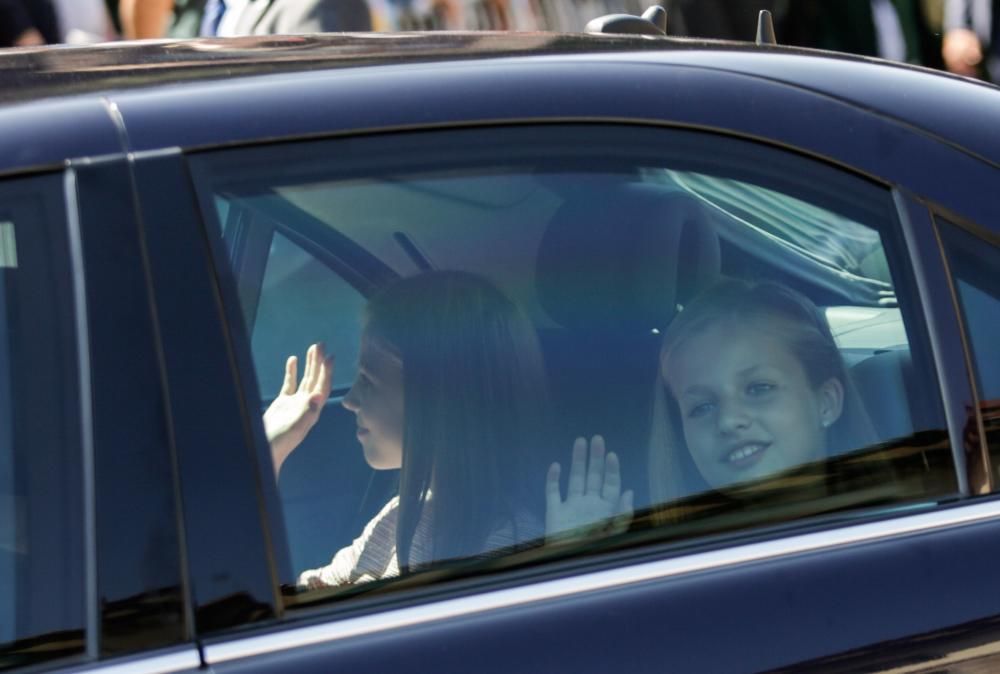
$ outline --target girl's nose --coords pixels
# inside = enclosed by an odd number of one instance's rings
[[[748,428],[751,423],[751,418],[743,406],[732,402],[727,403],[720,403],[718,418],[718,423],[720,432],[725,433],[730,433],[742,430]]]
[[[343,407],[355,414],[359,411],[359,405],[353,384],[352,386],[342,400]]]

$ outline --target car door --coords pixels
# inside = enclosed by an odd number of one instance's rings
[[[136,169],[158,297],[167,288],[188,300],[208,278],[217,294],[183,303],[186,316],[194,303],[211,331],[195,334],[168,298],[159,308],[178,445],[196,625],[209,663],[219,671],[379,669],[410,661],[432,668],[527,669],[627,667],[639,671],[758,671],[811,663],[817,668],[874,661],[866,648],[891,646],[884,668],[915,658],[933,661],[918,644],[990,643],[996,606],[988,579],[995,539],[995,503],[973,498],[969,466],[982,465],[981,445],[963,435],[965,419],[954,414],[972,395],[954,302],[932,288],[946,274],[929,209],[904,190],[767,145],[709,133],[595,125],[484,128],[282,143],[228,150],[138,155]],[[363,300],[395,280],[456,269],[484,276],[523,306],[538,333],[553,410],[547,444],[524,477],[540,502],[548,463],[567,463],[574,436],[600,434],[620,457],[622,482],[633,490],[635,513],[628,530],[602,526],[559,545],[536,538],[500,557],[474,558],[370,584],[311,592],[295,585],[297,574],[346,546],[398,486],[392,471],[371,472],[352,448],[353,413],[339,406],[351,378],[337,379],[313,436],[276,481],[259,416],[271,401],[284,358],[318,340],[348,352],[363,333]],[[661,338],[682,307],[726,275],[788,285],[820,307],[872,423],[873,440],[827,458],[818,473],[801,474],[824,488],[799,492],[799,481],[778,480],[752,505],[695,485],[683,494],[662,491],[643,419],[656,385]],[[184,250],[192,263],[182,269],[168,263]],[[225,381],[233,399],[204,384]],[[603,645],[581,649],[581,639]]]
[[[131,193],[130,173],[124,157],[107,154],[100,160],[73,157],[64,168],[7,175],[0,185],[0,227],[3,231],[4,324],[3,333],[3,514],[3,668],[101,669],[104,665],[191,672],[200,664],[186,610],[173,451],[158,356],[159,345],[145,266],[144,248]]]

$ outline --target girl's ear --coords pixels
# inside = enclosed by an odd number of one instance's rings
[[[844,387],[842,382],[836,377],[832,377],[821,384],[817,391],[819,404],[820,423],[825,428],[832,426],[840,417],[843,411],[844,395]]]

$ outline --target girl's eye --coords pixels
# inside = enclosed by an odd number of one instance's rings
[[[706,402],[695,406],[689,410],[687,416],[693,419],[703,417],[710,413],[714,408],[714,403]]]
[[[751,396],[763,396],[773,391],[777,386],[769,382],[753,382],[747,388],[747,393]]]

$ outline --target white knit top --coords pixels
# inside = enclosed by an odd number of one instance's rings
[[[328,565],[302,572],[297,579],[298,585],[313,588],[354,584],[399,576],[399,566],[396,550],[396,533],[399,511],[399,496],[389,501],[372,520],[368,522],[360,536],[336,553]],[[537,518],[527,515],[517,518],[517,523],[509,523],[497,529],[488,537],[483,550],[485,554],[542,536],[545,531]],[[431,517],[429,509],[425,509],[425,513],[418,522],[411,547],[410,557],[411,565],[421,565],[431,562]]]

